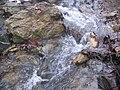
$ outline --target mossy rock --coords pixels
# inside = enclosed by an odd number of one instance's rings
[[[15,35],[13,35],[12,38],[13,43],[21,44],[26,42],[27,41],[19,36]]]
[[[4,35],[0,35],[0,53],[7,48],[10,44],[9,39],[7,34],[2,34]]]

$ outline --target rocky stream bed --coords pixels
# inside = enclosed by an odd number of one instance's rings
[[[42,0],[40,2],[35,4],[36,5],[31,4],[26,7],[18,12],[11,15],[11,13],[9,18],[5,17],[6,14],[2,14],[0,18],[0,90],[120,90],[120,29],[120,11],[119,7],[120,3],[116,0],[115,1],[109,0],[45,0],[48,2],[41,2]]]

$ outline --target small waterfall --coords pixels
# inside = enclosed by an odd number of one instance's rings
[[[50,80],[46,79],[43,79],[39,76],[37,76],[37,71],[36,69],[33,73],[32,77],[29,79],[28,79],[26,84],[24,84],[24,89],[27,90],[32,90],[32,87],[36,85],[37,82],[48,82]]]
[[[70,34],[63,37],[57,42],[60,42],[59,50],[48,58],[51,62],[50,70],[54,73],[54,75],[49,81],[47,85],[45,86],[45,90],[93,90],[97,90],[97,86],[96,79],[94,79],[94,75],[88,67],[86,68],[78,67],[78,68],[71,65],[71,60],[75,54],[79,52],[84,49],[89,48],[89,45],[81,43],[83,39],[87,38],[89,33],[91,32],[95,32],[97,35],[99,39],[107,34],[113,33],[112,32],[111,28],[103,23],[102,20],[104,20],[104,18],[102,14],[100,12],[100,7],[98,3],[98,1],[102,2],[105,0],[94,0],[94,4],[93,2],[90,2],[88,5],[85,1],[87,0],[62,0],[60,4],[57,7],[61,12],[63,16],[64,24],[65,25],[67,34]],[[37,76],[36,75],[36,71],[35,71],[32,78],[28,80],[28,82],[26,85],[26,86],[33,85],[29,87],[28,90],[32,90],[32,86],[36,85],[37,82],[41,82],[42,78]],[[101,67],[102,65],[103,64],[98,61],[94,61],[93,63],[97,63],[99,64],[98,67]],[[69,88],[69,89],[66,89],[68,86]],[[75,88],[73,87],[77,87],[77,89]],[[70,89],[71,88],[73,88],[74,89]]]
[[[79,42],[81,38],[81,37],[82,36],[87,32],[95,32],[99,38],[105,36],[107,34],[111,34],[112,32],[111,27],[106,25],[105,25],[103,21],[105,20],[104,15],[104,13],[101,13],[101,7],[99,3],[104,3],[104,0],[72,0],[72,1],[67,0],[63,0],[62,4],[67,4],[65,3],[69,4],[66,6],[68,7],[58,6],[58,8],[61,12],[64,18],[64,24],[66,27],[66,32],[73,36],[77,42],[78,44]],[[78,6],[74,5],[75,2]],[[88,5],[87,1],[90,3]],[[77,35],[78,33],[82,35]],[[78,40],[75,38],[79,38]],[[76,37],[77,36],[79,37]]]
[[[64,24],[66,28],[66,33],[70,35],[64,37],[60,40],[62,44],[61,51],[60,51],[52,56],[53,60],[51,67],[52,71],[56,73],[55,74],[51,79],[46,89],[47,90],[70,90],[65,88],[64,84],[69,87],[70,83],[69,85],[70,82],[67,82],[67,81],[71,81],[67,78],[71,78],[69,77],[76,79],[77,77],[82,77],[80,78],[75,81],[77,87],[77,84],[80,80],[80,82],[84,81],[82,82],[84,83],[79,83],[78,87],[79,85],[78,89],[75,88],[75,90],[84,90],[82,89],[87,90],[97,90],[97,83],[96,79],[94,79],[93,74],[90,69],[86,67],[86,69],[81,67],[80,70],[76,71],[77,69],[74,68],[72,64],[71,66],[71,60],[74,55],[84,49],[89,48],[89,45],[81,43],[85,38],[88,38],[90,32],[94,32],[96,33],[98,38],[104,37],[107,34],[113,33],[112,32],[111,28],[103,23],[102,20],[104,20],[103,14],[100,13],[100,7],[98,3],[98,1],[101,1],[102,3],[102,0],[95,0],[93,5],[93,2],[89,2],[91,3],[86,5],[85,0],[63,0],[61,4],[60,5],[62,6],[57,6],[58,8],[61,12],[63,16]],[[98,61],[96,62],[96,61],[92,63],[97,63],[98,63],[98,67],[95,69],[99,69],[100,66],[101,68],[103,64]],[[66,79],[66,83],[61,81]],[[90,84],[87,87],[85,85],[87,84],[88,83]],[[86,75],[82,74],[85,73],[86,73]],[[71,74],[70,76],[69,74],[70,72]],[[73,73],[76,75],[72,75]],[[92,79],[92,80],[90,79],[91,77]],[[91,82],[88,82],[89,80]],[[80,76],[85,76],[83,77]],[[94,8],[93,6],[94,4]],[[97,70],[99,71],[101,70]],[[94,68],[94,65],[93,66]],[[90,75],[92,76],[89,76]]]

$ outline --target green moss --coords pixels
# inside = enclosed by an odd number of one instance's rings
[[[14,43],[15,43],[19,44],[24,43],[27,41],[19,36],[15,35],[13,35],[12,39]]]

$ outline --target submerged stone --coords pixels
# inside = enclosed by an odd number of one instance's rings
[[[9,39],[7,34],[2,34],[4,35],[0,35],[0,53],[4,51],[10,44]]]

